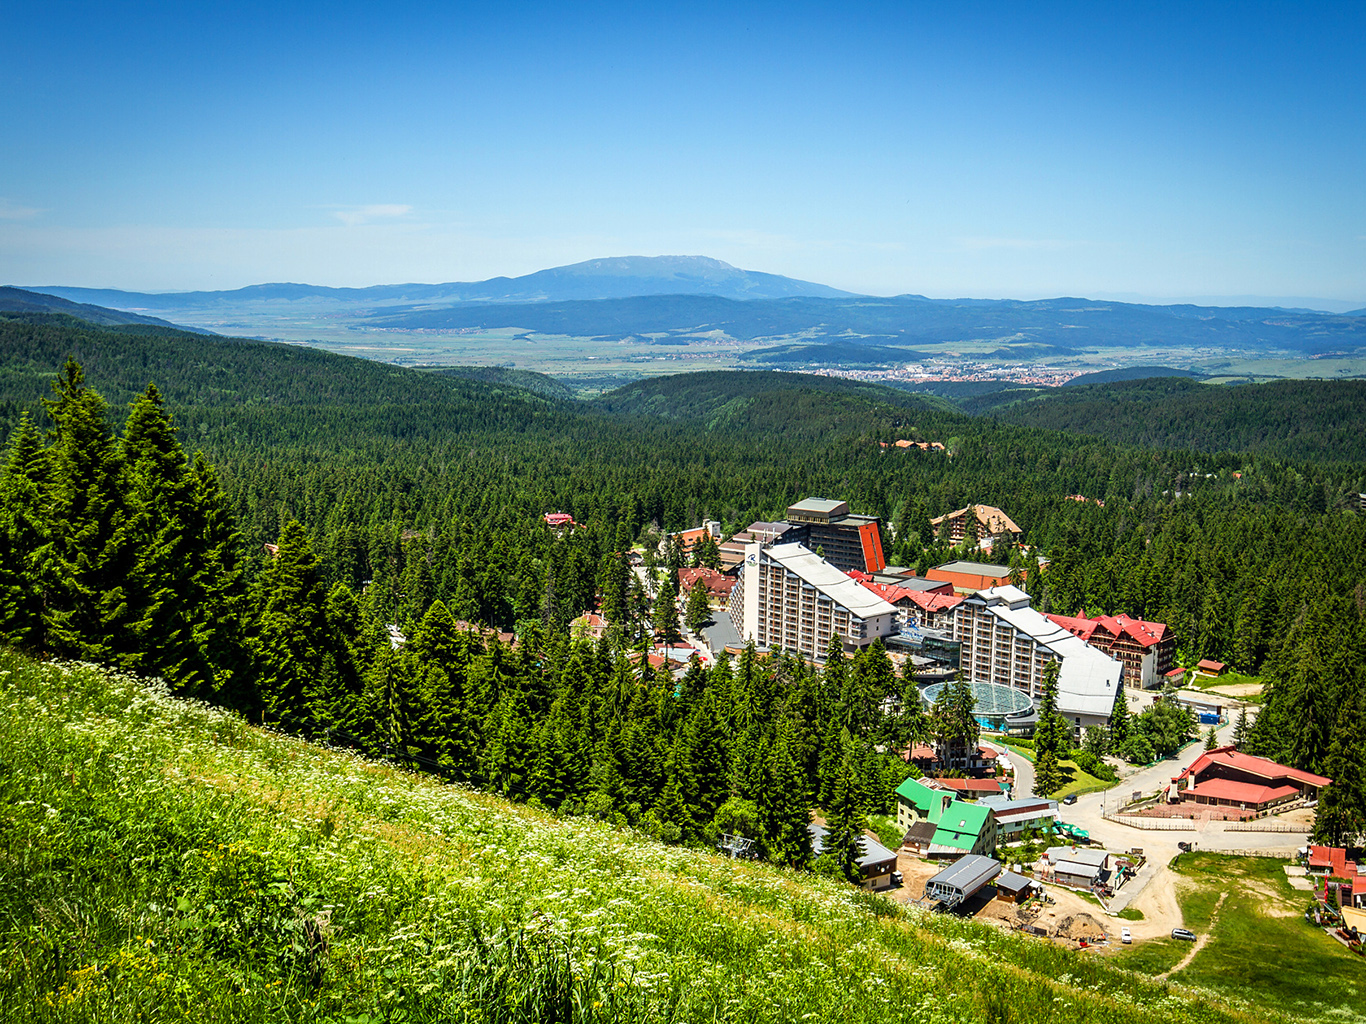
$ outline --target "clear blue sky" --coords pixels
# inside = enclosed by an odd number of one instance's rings
[[[608,255],[686,253],[872,293],[1030,297],[1072,295],[1317,297],[1366,302],[1366,4],[1193,3],[756,5],[402,4],[101,4],[19,1],[6,7],[0,79],[0,282],[177,290],[286,280],[335,285],[482,279]]]

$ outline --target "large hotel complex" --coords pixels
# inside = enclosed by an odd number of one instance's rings
[[[812,498],[789,507],[786,524],[758,524],[744,535],[743,560],[725,608],[742,642],[752,642],[762,649],[785,649],[817,661],[824,660],[833,636],[848,654],[881,639],[908,656],[931,646],[956,651],[955,666],[969,683],[1009,687],[1037,703],[1042,694],[1044,674],[1050,662],[1059,664],[1058,706],[1077,732],[1107,722],[1122,687],[1152,685],[1161,666],[1169,664],[1171,636],[1161,625],[1121,617],[1092,620],[1047,616],[1034,609],[1026,591],[1003,581],[1008,571],[999,566],[954,562],[944,581],[922,580],[885,565],[877,517],[851,515],[846,502]]]

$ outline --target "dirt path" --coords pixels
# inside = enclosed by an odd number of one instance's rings
[[[1126,922],[1135,937],[1141,939],[1152,939],[1168,936],[1173,928],[1183,926],[1183,919],[1175,891],[1175,875],[1165,864],[1157,865],[1155,874],[1129,906],[1140,911],[1145,917],[1140,921]]]
[[[1208,926],[1196,940],[1184,958],[1168,971],[1155,976],[1155,980],[1164,980],[1187,967],[1207,942],[1212,932],[1218,917],[1219,910],[1228,892],[1221,892],[1212,911]]]

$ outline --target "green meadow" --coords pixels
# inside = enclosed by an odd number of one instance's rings
[[[254,728],[223,710],[170,697],[161,686],[84,664],[38,664],[4,652],[0,667],[0,1019],[34,1021],[332,1021],[771,1021],[1040,1022],[1278,1021],[1313,1018],[1175,988],[1044,942],[897,905],[831,880],[658,843],[588,818],[559,818],[383,764]]]

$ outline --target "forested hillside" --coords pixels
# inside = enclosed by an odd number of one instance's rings
[[[65,321],[0,322],[0,400],[14,430],[1,486],[2,627],[9,643],[157,671],[190,692],[372,750],[397,752],[517,798],[588,809],[650,828],[688,816],[702,830],[732,795],[744,800],[782,773],[797,771],[805,800],[827,800],[841,764],[874,781],[869,744],[925,726],[866,711],[902,685],[879,660],[849,666],[851,685],[787,658],[690,681],[688,702],[667,701],[630,658],[653,624],[641,594],[620,591],[624,550],[710,516],[734,530],[810,495],[838,496],[886,521],[894,561],[931,564],[955,555],[935,540],[928,518],[973,502],[1002,506],[1022,525],[1031,553],[996,552],[1024,567],[1041,553],[1053,562],[1029,584],[1038,605],[1062,611],[1125,612],[1169,623],[1186,656],[1211,656],[1269,674],[1273,699],[1254,741],[1316,771],[1333,767],[1335,732],[1324,722],[1360,701],[1366,521],[1345,499],[1366,487],[1361,463],[1288,463],[1260,456],[1166,452],[977,420],[927,407],[916,397],[798,375],[739,374],[638,384],[596,407],[554,402],[517,389],[403,370],[292,347],[97,330]],[[568,621],[600,600],[618,617],[608,644],[592,649],[569,642]],[[517,650],[462,630],[458,620],[521,634]],[[950,454],[880,446],[905,435],[948,442]],[[553,509],[571,512],[584,528],[557,535],[540,518]],[[854,803],[872,809],[889,791],[878,782]],[[412,642],[395,653],[384,629],[393,622]],[[47,385],[68,353],[87,363],[62,370],[56,393]],[[723,736],[719,753],[699,753],[713,734]],[[141,393],[127,419],[116,408]],[[111,411],[91,383],[115,399]]]
[[[1259,452],[1286,459],[1360,463],[1366,460],[1366,380],[1290,380],[1239,386],[1206,385],[1189,379],[1167,377],[1035,391],[1020,402],[1010,391],[978,401],[975,409],[1004,422],[1101,437],[1120,443],[1212,453],[1230,451]]]

